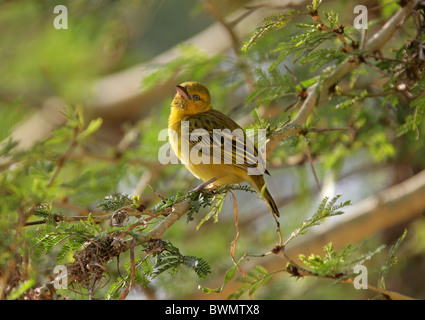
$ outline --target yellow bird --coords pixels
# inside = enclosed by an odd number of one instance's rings
[[[182,83],[176,87],[177,92],[171,104],[171,111],[168,123],[169,138],[172,149],[190,172],[195,176],[205,182],[213,180],[212,185],[217,186],[236,184],[246,181],[260,194],[262,194],[273,215],[280,217],[278,208],[267,188],[263,177],[263,173],[269,174],[265,167],[265,160],[258,156],[258,151],[247,137],[243,129],[229,117],[212,107],[210,94],[207,88],[200,83],[191,81]]]

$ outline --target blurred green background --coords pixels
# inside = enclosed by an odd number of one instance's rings
[[[258,48],[240,56],[233,51],[227,34],[212,31],[209,37],[186,44],[181,43],[214,26],[223,31],[218,18],[227,17],[246,5],[249,1],[145,0],[111,0],[37,1],[0,1],[0,139],[2,143],[2,202],[0,222],[3,277],[12,254],[7,249],[22,231],[11,230],[19,221],[19,213],[35,203],[50,201],[57,212],[73,215],[84,209],[95,212],[98,201],[112,193],[140,194],[146,208],[161,201],[146,184],[149,183],[165,197],[189,190],[199,183],[181,165],[161,166],[156,155],[163,142],[158,142],[158,133],[166,127],[170,103],[175,93],[174,85],[187,80],[205,81],[212,92],[215,107],[231,116],[245,126],[254,123],[251,114],[254,105],[244,105],[252,84],[249,80],[258,66],[268,65],[276,56],[272,51],[277,42],[291,36],[291,30],[281,30],[264,40]],[[336,143],[341,133],[329,133],[323,142],[320,137],[310,145],[320,180],[324,183],[337,169],[339,178],[328,185],[331,193],[343,193],[343,199],[356,203],[414,175],[425,167],[422,134],[417,140],[412,134],[403,140],[387,139],[382,108],[375,112],[376,100],[363,105],[372,124],[359,143],[348,146]],[[196,278],[191,270],[181,269],[177,275],[162,274],[146,288],[136,287],[130,293],[130,299],[215,299],[214,295],[204,295],[197,289],[198,285],[221,286],[223,273],[233,265],[228,251],[235,233],[231,198],[228,197],[218,223],[208,222],[197,232],[196,227],[206,211],[198,214],[192,223],[183,218],[164,235],[185,254],[203,257],[212,267],[213,272],[204,281]],[[325,192],[318,192],[301,141],[284,144],[274,152],[269,164],[272,178],[268,179],[269,187],[282,207],[282,230],[286,236],[313,212]],[[424,283],[425,220],[423,214],[371,236],[364,250],[372,250],[382,243],[391,246],[407,226],[408,236],[399,253],[400,258],[387,277],[387,288],[418,298],[425,298]],[[342,284],[332,285],[330,280],[313,278],[296,280],[283,273],[273,277],[268,286],[260,289],[255,297],[259,299],[354,299],[375,298],[377,294]],[[247,251],[262,252],[275,243],[274,224],[263,202],[249,194],[237,191],[241,232],[238,242],[237,256]],[[72,133],[72,127],[63,125],[66,121],[62,114],[71,114],[80,109],[85,125],[98,117],[103,119],[100,129],[81,143],[71,155],[51,188],[46,188],[58,160],[66,150]],[[43,268],[51,268],[55,262],[54,257],[31,257],[32,266],[28,272],[38,283],[43,283],[50,273]],[[340,13],[340,20],[350,23],[354,3],[347,1],[325,1],[324,6]],[[338,126],[341,112],[342,124],[351,111],[331,108],[317,111],[327,125]],[[53,22],[57,15],[53,11],[56,5],[65,5],[68,10],[68,29],[54,29]],[[241,45],[262,21],[255,10],[250,24],[237,31]],[[394,3],[372,13],[371,19],[389,18],[399,8]],[[8,159],[8,141],[19,140],[17,161]],[[311,78],[307,66],[292,66],[302,82]],[[369,280],[376,282],[379,266],[386,258],[387,251],[376,259],[376,270],[370,272]],[[287,115],[275,104],[269,108],[272,119],[282,119]],[[25,238],[37,233],[37,226],[24,230]],[[396,36],[393,44],[403,44],[406,34]],[[114,262],[107,266],[113,277],[117,276]],[[294,8],[305,8],[306,1],[291,3]],[[373,7],[386,2],[368,1],[367,6]],[[205,43],[209,49],[205,52],[195,44]],[[290,100],[282,99],[278,102],[288,105]],[[282,8],[267,8],[271,13]],[[341,248],[347,243],[333,243]],[[30,250],[23,244],[20,250]],[[374,123],[369,115],[377,116]]]

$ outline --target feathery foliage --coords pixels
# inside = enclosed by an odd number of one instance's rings
[[[232,40],[233,51],[213,54],[183,41],[193,34],[186,30],[183,40],[173,35],[175,24],[172,19],[161,19],[161,26],[174,23],[167,31],[168,45],[178,58],[170,61],[167,54],[144,66],[140,90],[146,99],[140,109],[141,119],[125,105],[117,116],[109,114],[109,108],[93,108],[83,105],[98,93],[91,80],[138,64],[145,54],[144,35],[161,38],[155,29],[145,33],[140,23],[149,24],[157,10],[149,2],[107,1],[88,6],[86,1],[68,3],[72,23],[67,31],[53,28],[51,3],[25,0],[0,5],[0,19],[5,36],[0,39],[3,78],[0,95],[0,281],[0,299],[38,299],[42,288],[52,287],[52,268],[60,263],[67,267],[70,289],[51,293],[51,297],[123,299],[135,285],[162,292],[168,297],[187,298],[182,294],[187,287],[195,288],[202,280],[223,271],[223,285],[215,289],[199,286],[204,293],[218,293],[236,282],[231,298],[266,296],[282,274],[328,278],[340,282],[354,276],[353,266],[367,262],[370,270],[380,270],[379,288],[391,287],[390,268],[398,261],[395,255],[406,235],[399,237],[381,267],[377,257],[384,240],[375,234],[374,240],[360,245],[332,242],[324,246],[322,255],[306,253],[300,256],[301,266],[294,262],[286,249],[295,244],[292,240],[342,213],[347,206],[373,194],[394,182],[425,169],[424,129],[425,95],[424,15],[422,6],[413,7],[383,48],[370,53],[367,43],[405,3],[380,1],[366,31],[353,28],[353,10],[346,10],[349,3],[313,0],[304,8],[289,10],[273,7],[273,13],[258,23],[247,38],[239,39],[241,20],[255,15],[243,15],[231,22],[220,11],[221,4],[214,8],[215,1],[208,2]],[[264,254],[254,254],[275,243],[275,226],[271,218],[249,202],[239,214],[234,202],[234,216],[228,214],[225,201],[228,191],[238,190],[243,198],[256,199],[256,193],[248,186],[225,186],[212,190],[184,191],[193,189],[193,178],[187,176],[182,164],[165,166],[158,163],[158,132],[166,127],[173,91],[157,92],[165,84],[176,84],[188,80],[203,81],[212,93],[214,105],[249,129],[265,129],[270,140],[288,132],[268,156],[273,181],[266,181],[284,209],[279,221],[287,227],[295,224],[284,240]],[[66,105],[60,117],[38,122],[54,127],[46,136],[36,136],[24,142],[14,125],[55,115],[58,106]],[[311,168],[319,189],[329,178],[337,193],[353,200],[340,202],[341,195],[325,197],[313,208],[316,187],[312,186],[306,168]],[[293,123],[312,92],[318,93],[313,108],[303,123]],[[188,14],[187,3],[163,2],[161,6],[173,6],[172,17]],[[275,268],[267,266],[266,255],[279,254],[290,264]],[[270,298],[299,298],[296,293],[279,291]],[[361,183],[347,186],[344,181],[357,181],[357,173],[367,171]],[[340,78],[333,73],[348,65],[353,69]],[[108,104],[115,91],[105,93],[100,91],[101,100]],[[193,32],[196,26],[189,19],[180,19]],[[220,218],[220,222],[212,226],[204,222]],[[258,258],[254,267],[244,264]],[[135,101],[133,94],[123,104]],[[294,224],[294,216],[305,221]],[[34,29],[28,34],[28,20]],[[315,290],[295,290],[310,294]],[[17,48],[13,55],[7,48]],[[97,111],[105,114],[93,117]]]

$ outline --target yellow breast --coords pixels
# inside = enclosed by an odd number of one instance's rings
[[[232,184],[239,183],[244,180],[243,176],[245,172],[235,168],[230,165],[222,164],[214,164],[211,157],[209,162],[193,163],[190,158],[192,148],[190,147],[189,142],[191,132],[189,131],[188,122],[185,123],[187,117],[180,117],[177,111],[172,111],[170,115],[168,128],[170,144],[174,152],[189,171],[196,177],[205,181],[208,181],[214,178],[218,179],[213,184],[218,186],[225,184]]]

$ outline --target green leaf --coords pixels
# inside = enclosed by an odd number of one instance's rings
[[[244,258],[243,256],[235,265],[226,271],[223,284],[219,287],[215,289],[207,288],[208,287],[199,286],[198,289],[205,293],[220,292],[223,290],[227,283],[233,279],[235,275],[239,265],[242,261]]]
[[[71,239],[63,245],[58,254],[57,259],[58,262],[62,262],[69,253],[73,253],[74,252],[82,246],[86,241],[85,239]]]
[[[296,93],[294,79],[287,73],[283,73],[277,68],[272,68],[272,65],[266,72],[259,68],[255,69],[255,74],[257,79],[254,85],[255,89],[248,97],[245,102],[247,104],[254,102],[255,106],[259,107],[260,105],[267,106],[273,101],[289,95],[295,97]],[[257,124],[260,128],[268,128],[268,121],[260,117],[258,113],[254,109],[252,114]]]
[[[313,10],[317,10],[321,4],[323,2],[320,0],[313,0],[312,3],[312,8]]]
[[[34,279],[30,279],[21,283],[18,287],[13,289],[11,293],[8,295],[6,299],[9,300],[13,300],[17,299],[22,296],[25,292],[35,285],[35,283],[36,283]]]
[[[255,266],[255,270],[258,274],[267,275],[268,273],[267,269],[260,265],[256,265],[258,266]]]
[[[395,255],[401,244],[405,238],[407,234],[407,229],[405,229],[402,235],[398,238],[396,242],[391,248],[389,252],[388,256],[383,265],[381,268],[381,277],[378,284],[378,287],[381,288],[385,289],[386,288],[385,283],[385,278],[389,271],[391,267],[397,263],[398,261],[397,257]]]
[[[133,203],[133,199],[128,195],[124,194],[111,194],[113,195],[106,196],[97,206],[97,207],[101,207],[103,210],[107,212],[114,211],[121,208],[131,204]]]
[[[255,32],[253,33],[248,41],[246,41],[242,48],[242,51],[246,51],[252,46],[257,43],[257,41],[264,37],[269,32],[278,30],[284,27],[293,19],[302,14],[298,11],[294,10],[290,10],[283,13],[273,15],[268,17],[264,19],[262,27],[257,28]]]
[[[233,298],[238,300],[243,294],[248,293],[250,297],[254,294],[261,285],[265,286],[270,279],[273,273],[269,273],[263,266],[258,265],[248,272],[246,276],[238,278],[238,282],[242,282],[242,285],[238,289],[238,291],[233,293],[228,297],[229,299]]]
[[[101,226],[97,223],[96,222],[93,217],[93,214],[90,212],[86,220],[80,220],[81,224],[85,225],[89,231],[90,229],[93,234],[95,234],[100,233],[102,230]]]
[[[338,26],[339,14],[333,11],[328,11],[330,12],[325,12],[325,16],[326,18],[330,23],[330,27],[333,28],[337,27]]]
[[[344,211],[338,210],[345,207],[351,204],[349,200],[342,203],[335,205],[336,201],[342,196],[338,195],[330,200],[327,196],[322,200],[315,214],[310,218],[304,221],[299,228],[297,228],[285,242],[285,246],[292,240],[296,237],[301,234],[305,234],[308,228],[318,225],[326,219],[326,218],[343,214]]]
[[[237,265],[234,266],[228,270],[227,271],[225,274],[224,280],[224,284],[227,284],[232,278],[233,280],[233,278],[236,273],[237,269]]]
[[[380,253],[385,246],[379,246],[376,250],[363,254],[359,254],[360,249],[364,246],[366,242],[362,242],[360,245],[354,246],[352,244],[348,244],[343,250],[339,251],[334,249],[332,241],[323,247],[323,257],[315,254],[310,254],[308,257],[302,254],[298,257],[303,263],[307,270],[320,277],[332,277],[339,281],[353,275],[353,267],[356,265],[361,264],[369,260],[378,253]]]
[[[103,119],[101,118],[96,118],[98,119],[91,120],[89,124],[85,130],[84,130],[79,134],[77,139],[80,141],[85,139],[89,136],[97,131],[101,126],[103,122]]]
[[[202,219],[198,225],[197,224],[196,230],[199,230],[202,225],[212,217],[214,217],[214,221],[217,222],[218,220],[218,215],[222,208],[226,195],[226,193],[225,193],[214,196],[213,203],[212,203],[210,212]]]
[[[178,249],[169,243],[164,251],[157,255],[157,263],[153,266],[154,272],[154,277],[166,271],[170,271],[174,275],[179,269],[182,264],[194,270],[197,275],[200,279],[205,278],[211,271],[210,267],[207,262],[203,259],[192,256],[185,256],[181,255]]]

